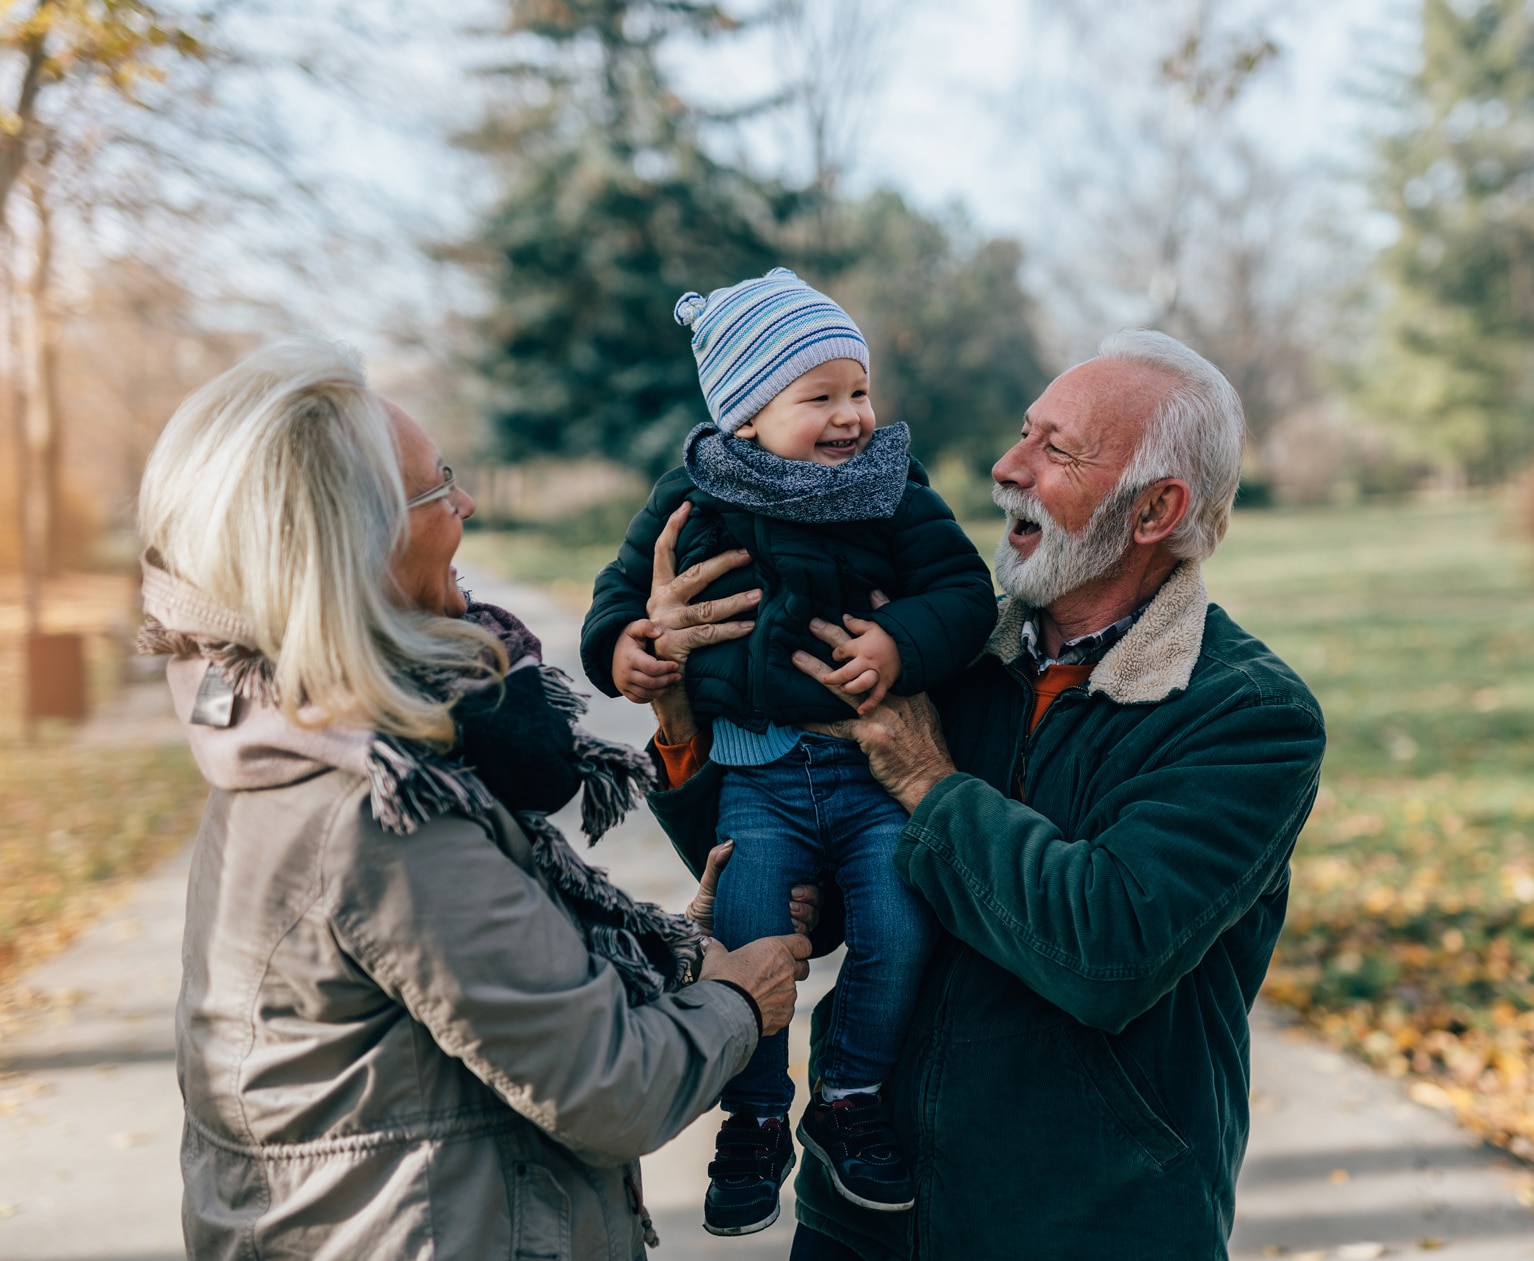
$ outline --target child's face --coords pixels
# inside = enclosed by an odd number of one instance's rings
[[[823,363],[800,376],[778,394],[752,420],[735,431],[736,436],[752,439],[765,449],[785,459],[801,460],[832,466],[843,464],[864,450],[877,423],[869,396],[869,376],[856,360],[840,359]]]

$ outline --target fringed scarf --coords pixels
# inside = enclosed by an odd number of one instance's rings
[[[580,858],[548,816],[580,790],[582,828],[592,845],[633,807],[655,780],[644,753],[603,739],[576,724],[588,707],[563,671],[542,662],[539,640],[513,615],[492,605],[471,602],[466,617],[500,637],[513,666],[503,682],[481,685],[460,678],[412,677],[431,696],[454,697],[460,740],[448,756],[423,743],[337,725],[308,730],[288,722],[278,708],[272,663],[249,645],[253,637],[238,615],[218,607],[145,556],[145,621],[138,640],[139,652],[174,657],[168,672],[173,692],[184,692],[189,738],[206,777],[223,787],[250,787],[262,782],[289,782],[329,765],[367,776],[373,816],[385,830],[406,835],[440,813],[484,816],[499,800],[527,835],[536,865],[576,920],[592,953],[611,962],[625,984],[630,1004],[638,1006],[697,978],[702,958],[701,935],[691,921],[630,897]]]

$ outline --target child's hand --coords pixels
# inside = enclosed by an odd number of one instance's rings
[[[620,694],[635,703],[648,704],[667,695],[681,683],[681,667],[674,662],[657,658],[651,653],[650,642],[661,634],[661,628],[646,618],[628,624],[619,637],[614,649],[612,664],[612,679]]]
[[[833,659],[847,663],[822,679],[824,683],[854,694],[867,694],[857,708],[858,715],[863,716],[875,708],[898,679],[902,669],[898,647],[892,637],[876,623],[849,615],[843,617],[844,624],[853,637],[833,650]]]

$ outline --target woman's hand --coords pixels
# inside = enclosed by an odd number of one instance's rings
[[[863,717],[832,724],[810,724],[810,729],[857,741],[868,758],[873,775],[911,813],[931,789],[956,770],[944,739],[938,714],[924,693],[909,697],[890,695]],[[807,652],[799,651],[793,655],[794,666],[819,681],[847,703],[857,705],[861,699],[827,681],[834,669]],[[816,618],[809,627],[817,638],[837,649],[851,638],[845,630]]]
[[[691,603],[693,598],[718,578],[751,560],[746,550],[733,550],[697,563],[679,575],[675,573],[677,539],[691,511],[691,502],[684,502],[670,517],[656,542],[651,592],[647,605],[648,619],[631,624],[620,638],[614,660],[615,680],[621,666],[634,683],[636,696],[645,680],[651,684],[649,696],[664,744],[687,744],[698,732],[697,724],[685,691],[679,686],[687,657],[697,648],[750,634],[755,622],[731,620],[759,604],[762,592],[756,589],[725,598]],[[668,663],[676,671],[639,669],[632,659],[635,650],[648,652],[657,663]]]
[[[788,1025],[793,1015],[797,982],[806,979],[809,973],[808,960],[811,949],[809,938],[798,933],[754,940],[734,951],[730,951],[714,940],[707,944],[699,981],[728,981],[746,990],[755,1001],[761,1016],[763,1037],[772,1035]]]
[[[685,501],[669,518],[655,546],[652,590],[646,606],[649,624],[642,637],[650,641],[653,656],[685,669],[686,659],[695,649],[750,634],[755,622],[735,619],[761,602],[761,589],[755,589],[729,597],[692,603],[695,597],[717,579],[751,561],[745,549],[730,550],[693,565],[679,575],[675,569],[677,540],[693,505]]]
[[[713,914],[719,876],[733,852],[734,841],[726,841],[712,848],[708,855],[697,893],[685,911],[686,916],[706,934],[713,933]],[[790,891],[789,909],[794,932],[806,936],[813,932],[820,919],[821,890],[818,884],[795,885]]]

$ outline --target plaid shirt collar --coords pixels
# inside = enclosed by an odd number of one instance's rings
[[[1046,657],[1040,647],[1041,635],[1036,611],[1031,611],[1023,623],[1021,634],[1021,654],[1032,666],[1036,674],[1053,665],[1074,665],[1098,662],[1129,630],[1137,621],[1147,605],[1142,606],[1109,626],[1065,642],[1055,657]]]

